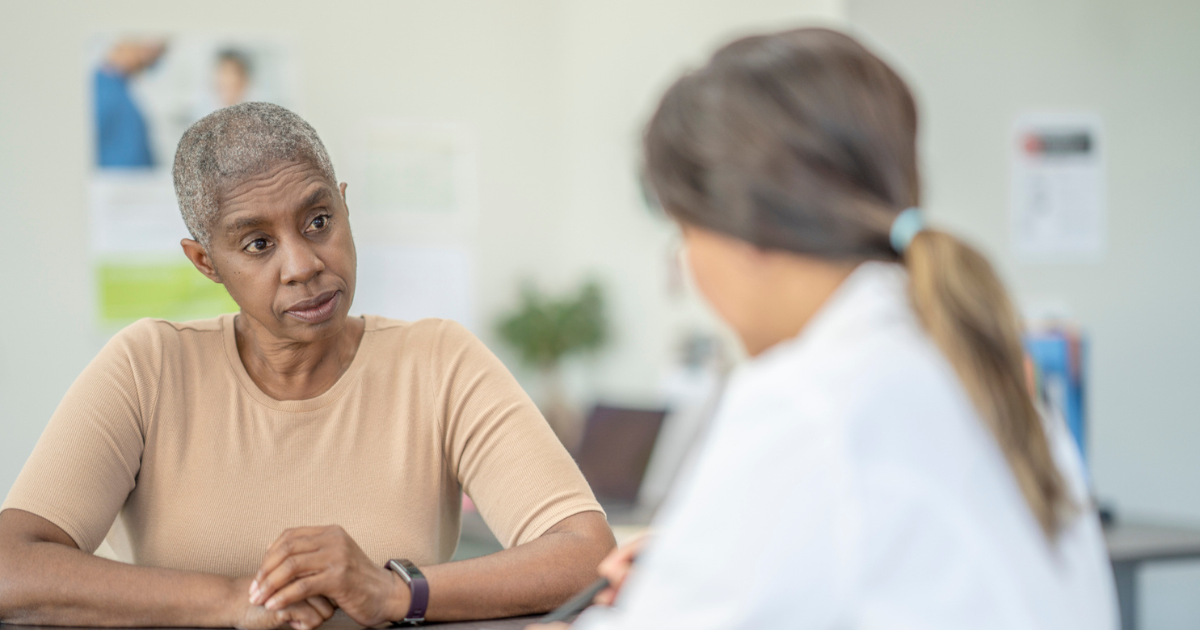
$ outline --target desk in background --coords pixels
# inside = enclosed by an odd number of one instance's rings
[[[1105,528],[1104,535],[1114,574],[1120,608],[1121,630],[1136,630],[1138,602],[1137,578],[1140,567],[1146,563],[1200,558],[1200,529],[1122,522]]]

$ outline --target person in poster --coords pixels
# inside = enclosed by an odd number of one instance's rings
[[[96,134],[96,165],[100,168],[126,168],[149,169],[155,165],[146,118],[130,91],[130,82],[155,63],[164,53],[166,46],[163,40],[138,41],[122,40],[113,46],[93,73],[95,130]]]

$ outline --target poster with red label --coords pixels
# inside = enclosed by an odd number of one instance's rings
[[[1100,118],[1093,114],[1027,114],[1019,117],[1013,128],[1012,150],[1011,226],[1013,246],[1018,259],[1028,262],[1097,262],[1102,258],[1106,243],[1104,149]]]

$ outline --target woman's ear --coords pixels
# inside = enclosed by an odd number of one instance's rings
[[[346,191],[348,186],[349,185],[345,182],[340,183],[338,188],[342,198],[343,204],[346,208],[348,213],[348,204],[346,198]]]
[[[181,245],[185,255],[192,263],[198,271],[214,282],[219,284],[223,284],[222,280],[217,272],[207,251],[199,242],[191,239],[181,239]]]

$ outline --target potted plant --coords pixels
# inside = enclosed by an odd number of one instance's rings
[[[607,340],[608,328],[605,316],[603,291],[598,283],[590,280],[572,294],[555,297],[544,295],[530,282],[522,288],[520,302],[516,310],[499,318],[496,331],[503,340],[517,350],[522,363],[537,370],[542,381],[543,395],[539,407],[559,439],[570,449],[578,439],[581,428],[578,417],[567,401],[562,380],[561,365],[565,356],[598,350]]]

